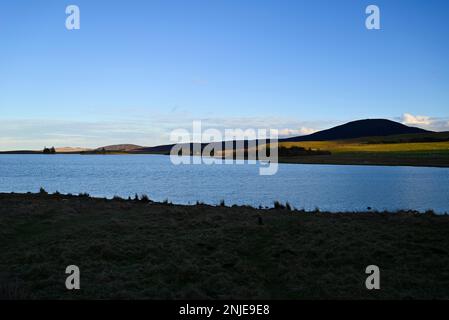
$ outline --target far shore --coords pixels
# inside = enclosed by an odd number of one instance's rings
[[[424,167],[432,167],[449,168],[449,151],[429,152],[420,152],[413,151],[409,152],[356,152],[336,153],[328,155],[298,156],[279,157],[278,163],[299,164],[336,165],[354,165],[377,166],[401,166]],[[168,155],[163,152],[150,152],[146,153],[122,152],[112,151],[104,153],[86,152],[88,153],[72,152],[58,152],[54,154],[45,154],[39,151],[2,151],[0,155],[14,154],[27,155],[37,155],[39,154],[48,156],[61,155],[105,155]]]
[[[201,204],[185,206],[153,202],[145,196],[129,199],[114,198],[110,200],[90,197],[86,194],[77,196],[46,193],[43,189],[40,194],[0,194],[0,253],[0,299],[292,299],[449,299],[449,275],[446,270],[449,263],[449,216],[410,211],[335,213],[297,211],[285,204],[277,204],[275,208],[262,210],[244,206],[228,207],[225,203],[215,206]],[[65,289],[65,269],[69,264],[80,267],[82,290],[70,291]],[[381,290],[366,290],[366,268],[370,265],[379,266],[381,274]]]

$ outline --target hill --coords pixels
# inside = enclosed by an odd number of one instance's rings
[[[414,136],[426,134],[432,134],[433,132],[419,128],[407,126],[400,123],[385,119],[366,119],[351,122],[312,134],[303,136],[298,136],[289,138],[279,139],[279,142],[290,142],[313,141],[329,141],[353,139],[371,137],[376,137],[377,141],[379,137],[412,135],[407,138],[412,140]],[[132,152],[143,153],[169,153],[173,145],[174,144],[151,147],[147,147],[133,150]],[[415,141],[418,142],[432,142],[430,141],[426,141],[423,137],[423,141]],[[422,139],[417,137],[416,137],[416,139]]]
[[[365,119],[351,122],[309,135],[280,139],[279,162],[298,163],[333,164],[387,165],[406,165],[436,167],[449,167],[449,132],[433,132],[384,119]],[[133,144],[117,144],[79,152],[81,154],[169,154],[174,144],[145,147]],[[218,152],[214,156],[234,157],[233,150],[225,148],[224,142],[215,142],[222,145],[223,152]],[[42,153],[42,151],[11,151],[2,153],[12,153],[31,154]],[[201,150],[207,145],[203,143],[198,149]],[[259,145],[267,143],[265,141],[259,141]],[[249,144],[245,140],[245,150]],[[193,144],[190,144],[191,150],[193,150]],[[191,154],[199,154],[195,151]]]
[[[419,128],[406,126],[400,123],[384,119],[366,119],[351,122],[312,134],[304,136],[298,136],[289,138],[279,139],[279,143],[292,142],[317,141],[332,141],[365,138],[371,137],[374,143],[382,143],[382,137],[394,137],[394,139],[400,139],[397,137],[403,137],[405,141],[396,141],[397,143],[408,142],[430,142],[442,140],[436,133]],[[139,149],[135,149],[130,152],[134,153],[149,153],[168,154],[173,146],[173,144],[150,147],[143,147]],[[391,142],[389,139],[384,140]],[[444,142],[448,139],[443,139]],[[206,143],[201,146],[204,147]]]
[[[99,151],[118,152],[129,152],[144,148],[144,147],[138,145],[130,144],[119,144],[115,145],[111,145],[102,147],[95,149],[95,151]]]
[[[412,134],[428,133],[432,132],[419,128],[407,126],[400,123],[384,119],[366,119],[364,120],[359,120],[351,122],[312,134],[304,136],[292,137],[293,138],[282,139],[279,141],[286,142],[313,141],[325,141],[342,140],[366,137],[378,137],[395,135]]]

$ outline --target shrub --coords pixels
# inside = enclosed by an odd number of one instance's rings
[[[45,147],[43,151],[41,151],[45,154],[55,154],[56,152],[55,148],[54,147],[50,148]]]
[[[305,156],[324,155],[329,155],[332,153],[331,152],[324,150],[314,150],[310,148],[306,149],[306,148],[295,146],[293,146],[289,148],[283,147],[279,147],[278,150],[278,155],[281,156]]]
[[[274,201],[274,208],[277,209],[281,209],[281,210],[286,208],[285,206],[278,201]]]
[[[43,195],[47,195],[48,193],[42,186],[39,191],[40,194]]]
[[[426,210],[424,214],[424,215],[431,216],[435,216],[436,215],[434,211],[429,209],[430,210]]]
[[[86,197],[87,198],[91,196],[87,193],[81,193],[80,192],[79,197]]]

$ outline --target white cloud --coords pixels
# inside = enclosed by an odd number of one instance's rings
[[[413,115],[409,113],[404,113],[402,117],[402,123],[408,125],[430,125],[432,122],[431,118],[429,116]]]
[[[302,127],[298,129],[291,129],[287,128],[283,129],[278,129],[278,134],[281,138],[282,137],[301,136],[311,134],[316,132],[317,130],[310,128],[306,127]]]
[[[300,134],[303,135],[307,135],[312,134],[318,131],[318,130],[310,128],[304,127],[300,129]]]
[[[400,120],[403,124],[411,126],[420,127],[428,130],[435,131],[449,131],[449,121],[445,118],[441,118],[422,115],[413,115],[409,113],[404,113]]]

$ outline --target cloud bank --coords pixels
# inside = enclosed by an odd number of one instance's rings
[[[202,130],[213,128],[223,132],[227,129],[278,129],[280,137],[303,135],[309,134],[333,124],[324,122],[298,121],[286,118],[265,117],[205,118],[197,118],[184,114],[175,115],[171,114],[165,115],[157,114],[136,119],[103,121],[78,121],[34,119],[22,120],[18,119],[6,120],[0,120],[0,150],[42,150],[45,146],[66,147],[77,147],[94,148],[114,144],[135,144],[145,146],[152,146],[171,143],[169,138],[172,130],[181,129],[192,131],[192,122],[202,120]]]
[[[171,143],[169,138],[172,130],[181,129],[192,131],[192,122],[201,120],[203,130],[213,128],[223,132],[227,129],[277,129],[280,137],[287,137],[305,135],[353,120],[353,119],[330,121],[304,121],[283,117],[219,117],[197,118],[185,112],[174,112],[166,114],[150,114],[125,120],[93,121],[81,121],[30,119],[26,120],[20,119],[0,120],[0,150],[42,150],[45,146],[66,147],[77,147],[94,148],[114,144],[135,144],[145,146],[152,146]],[[425,115],[414,115],[410,113],[405,113],[400,117],[392,119],[406,125],[419,127],[434,131],[449,131],[449,119],[433,117]]]

